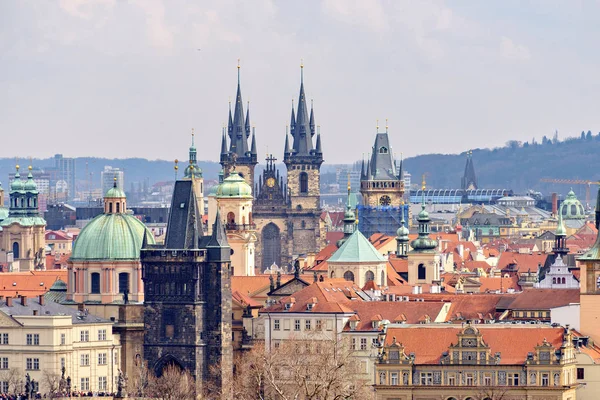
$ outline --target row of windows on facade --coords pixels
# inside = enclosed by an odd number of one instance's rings
[[[40,359],[38,358],[31,357],[26,359],[26,370],[40,370]],[[97,365],[101,366],[103,365],[107,365],[108,361],[107,353],[98,353],[97,361]],[[80,355],[80,366],[90,366],[90,354],[85,353]],[[9,357],[0,357],[0,369],[5,370],[10,368]],[[66,367],[66,363],[64,358],[61,358],[61,368]],[[118,364],[118,356],[115,352],[114,361],[114,365]]]
[[[108,380],[106,376],[98,376],[98,382],[97,391],[108,391]],[[79,390],[84,391],[88,391],[91,389],[90,384],[90,377],[85,377],[80,379],[80,388],[72,388],[76,391]],[[12,390],[17,390],[13,387],[12,389],[10,386],[10,382],[6,381],[0,381],[0,389],[1,393],[7,394]],[[35,380],[31,382],[33,385],[33,392],[40,392],[39,382]],[[115,384],[117,384],[117,380],[115,378]]]
[[[403,187],[403,182],[401,181],[364,181],[361,185],[362,188],[376,189],[395,188],[399,188]]]
[[[36,346],[40,345],[40,334],[26,334],[26,345],[32,346]],[[80,333],[80,342],[90,342],[90,330],[81,330]],[[97,341],[107,341],[107,329],[101,329],[97,331]],[[9,333],[0,333],[0,341],[2,345],[10,345],[9,337]],[[66,333],[60,333],[60,345],[66,345]]]
[[[100,273],[96,272],[92,272],[90,275],[90,294],[101,294],[101,284]],[[129,292],[129,276],[130,274],[126,272],[118,273],[119,293],[125,293],[125,291]],[[79,293],[80,289],[78,286],[77,273],[78,272],[74,272],[74,291]]]
[[[333,330],[333,321],[317,319],[318,320],[314,320],[314,330],[319,331],[325,329],[329,331]],[[278,331],[282,330],[282,325],[283,325],[283,330],[290,330],[290,319],[284,319],[282,324],[282,319],[273,319],[273,330]],[[313,331],[313,320],[309,319],[304,319],[304,331]],[[293,322],[293,331],[302,331],[302,324],[300,319],[294,319]]]
[[[496,376],[496,372],[487,372],[480,374],[478,380],[478,372],[450,373],[444,374],[443,380],[441,371],[435,372],[422,372],[417,375],[413,375],[413,380],[412,385],[419,385],[428,386],[433,385],[456,386],[490,386],[494,385],[505,386],[512,386],[527,385],[525,375],[517,372],[512,373],[508,373],[504,371],[499,371]],[[380,371],[378,385],[402,385],[406,386],[410,385],[410,371],[393,371],[389,372],[385,371]],[[540,372],[542,373],[533,372],[529,374],[530,376],[529,385],[542,386],[560,386],[560,373]],[[579,377],[579,368],[578,371],[578,379],[584,379]]]
[[[541,318],[550,318],[550,312],[548,311],[516,311],[512,313],[514,317]]]
[[[343,273],[343,278],[347,281],[355,282],[355,276],[353,272],[351,271],[347,271]],[[373,272],[369,270],[365,274],[365,282],[373,281],[375,280],[375,276]],[[386,285],[385,278],[385,273],[383,270],[381,273],[381,278],[380,283],[381,287]],[[335,271],[332,271],[330,275],[331,275],[331,278],[335,278]]]

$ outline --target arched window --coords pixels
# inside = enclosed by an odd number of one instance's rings
[[[388,149],[384,146],[383,146],[379,148],[379,153],[382,154],[386,154],[388,153]]]
[[[349,271],[346,271],[343,276],[346,281],[349,281],[354,282],[354,276],[353,272]]]
[[[235,214],[233,212],[229,212],[227,215],[227,224],[230,225],[234,225],[235,223]]]
[[[300,193],[304,194],[308,193],[308,174],[305,172],[301,172],[299,176],[299,179]]]
[[[335,271],[331,271],[330,278],[335,278]]]
[[[116,204],[116,213],[120,213],[120,204],[118,201]]]
[[[113,211],[112,203],[109,203],[109,213],[112,213]]]
[[[13,254],[13,258],[16,259],[20,258],[20,247],[18,242],[13,242],[12,248]]]
[[[371,271],[367,271],[365,275],[365,282],[374,281],[374,279],[375,277],[373,272]]]
[[[572,216],[577,215],[577,209],[576,205],[571,205],[570,210]]]
[[[100,273],[96,272],[95,272],[91,274],[91,293],[94,294],[100,294]]]
[[[418,278],[419,280],[423,280],[426,279],[426,268],[424,264],[422,263],[418,265]]]
[[[597,289],[600,289],[600,276],[598,276],[597,281]]]
[[[555,284],[556,284],[556,279],[554,276],[552,279],[552,283]]]
[[[562,284],[566,284],[566,278],[564,277],[562,277],[561,282]]]
[[[383,271],[381,271],[381,281],[380,285],[382,286],[386,286],[385,277],[385,272]]]
[[[248,215],[248,222],[251,226],[252,222],[252,212],[249,212]]]
[[[123,272],[124,273],[119,273],[118,277],[119,285],[119,293],[123,293],[128,292],[129,294],[129,273]]]
[[[265,226],[262,231],[262,239],[261,243],[262,249],[262,269],[263,271],[274,264],[281,265],[281,236],[280,229],[273,223],[271,222]]]

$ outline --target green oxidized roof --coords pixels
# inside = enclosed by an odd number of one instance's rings
[[[407,242],[409,241],[409,229],[405,226],[405,222],[402,218],[401,225],[396,232],[397,234],[397,238],[395,239]]]
[[[328,262],[383,262],[386,260],[360,231],[356,230],[343,244],[328,260]]]
[[[73,246],[73,249],[70,260],[138,260],[140,257],[140,250],[142,246],[144,234],[148,244],[155,244],[154,236],[140,220],[129,214],[117,213],[119,214],[102,214],[96,217],[89,222],[80,233]]]
[[[252,189],[239,174],[235,170],[217,187],[216,198],[253,198],[252,193]]]
[[[7,218],[9,214],[9,209],[6,207],[0,206],[0,222]]]
[[[16,223],[22,226],[45,226],[46,222],[44,218],[38,216],[34,217],[22,217],[8,217],[0,222],[0,226],[6,227],[14,223]]]
[[[585,211],[581,203],[577,198],[574,192],[571,190],[567,195],[565,199],[562,203],[560,209],[560,213],[564,219],[568,220],[575,219],[585,219],[586,215]]]
[[[115,186],[108,190],[104,197],[105,198],[122,198],[126,197],[125,193],[122,190]]]
[[[558,219],[557,228],[555,234],[557,236],[566,236],[566,230],[563,221],[561,213],[559,211],[558,215]]]

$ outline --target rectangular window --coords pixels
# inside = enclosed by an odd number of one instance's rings
[[[484,386],[488,387],[492,385],[492,379],[491,375],[486,373],[487,374],[484,374],[483,382]]]
[[[119,363],[118,353],[116,350],[114,353],[114,359],[113,361],[114,365],[118,365]]]
[[[356,338],[352,337],[351,340],[351,350],[356,350],[357,347],[356,342]]]
[[[61,368],[66,368],[66,362],[64,357],[60,358],[61,371],[63,369]]]
[[[80,390],[83,391],[89,391],[89,377],[84,377],[86,378],[81,378],[80,383],[81,383]]]
[[[397,385],[399,384],[398,377],[398,373],[396,372],[391,372],[390,375],[390,384],[393,385]]]
[[[29,345],[39,345],[39,334],[27,334],[26,337],[26,344]]]
[[[2,333],[1,336],[1,343],[4,345],[8,345],[9,343],[9,334],[7,333]]]
[[[106,391],[107,389],[107,377],[103,376],[99,377],[98,378],[98,390],[101,391]]]
[[[89,366],[90,364],[89,354],[81,354],[80,359],[80,365],[83,366]]]
[[[98,340],[101,341],[105,341],[107,336],[106,333],[107,333],[106,329],[100,329],[98,332]]]
[[[322,329],[322,320],[318,319],[320,320],[316,320],[316,329],[317,331],[321,331]]]
[[[106,365],[107,363],[107,353],[99,353],[98,356],[98,365]]]
[[[80,341],[83,342],[89,342],[89,331],[87,330],[83,330],[81,331],[80,332]]]
[[[311,321],[312,320],[308,319],[306,320],[305,321],[305,330],[310,331],[311,329]]]
[[[62,345],[66,345],[66,335],[65,333],[61,333],[60,336],[60,344]]]
[[[300,331],[301,325],[301,321],[298,319],[297,318],[294,322],[294,331]]]
[[[39,370],[39,358],[27,358],[26,361],[26,369],[29,370]]]
[[[519,384],[519,374],[515,373],[512,373],[508,374],[508,385],[511,386],[518,386]]]
[[[455,386],[456,384],[456,379],[455,375],[450,375],[448,378],[448,385],[451,386]]]
[[[474,374],[472,373],[466,373],[465,377],[465,381],[467,386],[474,386]]]
[[[9,382],[7,381],[3,381],[1,382],[0,383],[0,388],[3,394],[4,393],[8,393],[9,391]]]
[[[585,375],[584,372],[584,368],[577,368],[577,379],[579,380],[583,380]]]
[[[8,369],[9,367],[9,362],[8,357],[4,357],[0,358],[0,368],[3,369]]]
[[[549,374],[545,373],[541,375],[541,385],[544,386],[548,386],[549,384]]]
[[[360,339],[360,350],[366,350],[367,348],[367,338],[363,338],[365,337],[361,338]]]
[[[273,329],[277,331],[281,330],[280,329],[280,321],[279,319],[275,319],[274,322],[274,327]]]
[[[433,373],[431,372],[422,372],[421,375],[421,385],[432,385],[433,383]]]

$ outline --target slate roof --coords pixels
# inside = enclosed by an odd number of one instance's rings
[[[12,307],[6,306],[6,300],[0,301],[0,311],[5,314],[11,316],[32,316],[34,310],[38,310],[38,315],[43,316],[70,316],[73,324],[81,324],[104,323],[110,322],[111,321],[89,314],[87,315],[83,312],[77,311],[76,309],[51,301],[46,301],[44,305],[40,305],[39,299],[34,297],[35,298],[28,298],[25,306],[22,305],[20,298],[14,298]]]

